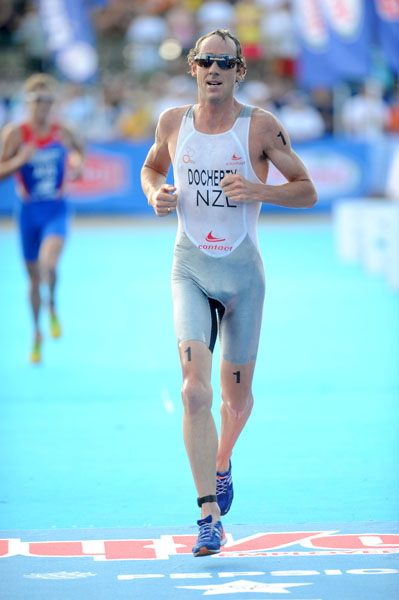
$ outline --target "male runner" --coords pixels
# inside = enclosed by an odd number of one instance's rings
[[[52,120],[51,110],[55,97],[55,82],[51,76],[44,74],[35,74],[28,78],[24,87],[29,116],[26,122],[6,126],[3,131],[0,161],[0,180],[16,173],[18,191],[21,198],[21,204],[19,208],[19,225],[24,259],[30,282],[30,300],[34,323],[34,339],[30,359],[34,363],[41,362],[41,351],[42,337],[39,324],[39,318],[41,303],[40,284],[43,280],[49,286],[50,333],[55,338],[61,336],[61,327],[55,309],[55,290],[57,278],[57,264],[63,248],[67,231],[68,214],[64,196],[65,178],[69,150],[69,176],[76,177],[81,175],[83,160],[83,152],[81,144],[67,127]]]
[[[239,41],[227,30],[217,30],[200,38],[188,56],[192,76],[198,80],[198,103],[194,106],[177,107],[165,111],[159,119],[155,142],[149,152],[142,170],[142,187],[157,216],[167,216],[177,209],[178,226],[172,275],[175,326],[183,375],[182,398],[184,407],[183,434],[201,509],[198,540],[193,548],[194,557],[217,553],[225,539],[220,517],[229,510],[233,497],[230,460],[235,443],[251,412],[253,404],[251,389],[260,332],[264,293],[264,272],[257,239],[256,225],[262,202],[287,207],[312,207],[318,198],[307,169],[292,149],[286,130],[272,114],[264,110],[239,104],[234,96],[235,85],[244,79],[246,66]],[[212,414],[211,362],[217,327],[220,335],[221,363],[221,430],[219,440]],[[279,169],[289,182],[279,186],[266,185],[269,160]],[[166,177],[171,161],[174,169],[175,185],[166,184]]]

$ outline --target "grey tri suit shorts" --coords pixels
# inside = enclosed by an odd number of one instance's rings
[[[265,280],[262,258],[248,235],[239,246],[228,255],[223,257],[213,257],[201,252],[183,232],[176,243],[172,271],[172,287],[175,329],[178,344],[185,341],[196,340],[204,342],[212,352],[219,331],[220,352],[222,359],[235,364],[248,364],[256,359],[261,326],[265,288]]]

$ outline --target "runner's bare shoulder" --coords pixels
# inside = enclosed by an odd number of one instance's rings
[[[261,108],[255,107],[252,113],[252,121],[251,125],[254,131],[267,134],[276,131],[280,128],[281,130],[281,124],[278,118],[271,112]]]
[[[22,141],[21,128],[19,123],[7,123],[3,128],[1,135],[1,140],[2,144],[1,153],[3,159],[5,155],[7,159],[8,158],[12,157],[18,150],[21,145]]]
[[[159,119],[158,128],[161,128],[164,133],[170,133],[179,128],[183,117],[190,105],[186,105],[188,106],[184,106],[169,108],[162,112]]]

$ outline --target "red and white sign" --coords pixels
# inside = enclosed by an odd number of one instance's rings
[[[127,164],[121,156],[115,157],[102,154],[90,154],[85,158],[83,177],[76,180],[72,180],[68,182],[68,192],[73,196],[84,197],[83,201],[88,201],[92,196],[94,200],[98,200],[98,196],[118,192],[125,188],[128,178]]]
[[[218,557],[293,556],[363,554],[399,554],[399,534],[381,534],[377,533],[353,534],[339,534],[339,532],[325,531],[302,532],[280,532],[258,533],[235,541],[228,533],[228,542]],[[196,540],[196,535],[162,535],[157,539],[97,540],[75,541],[54,541],[32,542],[15,539],[0,539],[0,558],[18,555],[36,557],[91,557],[95,560],[166,560],[175,555],[191,555],[192,547]]]

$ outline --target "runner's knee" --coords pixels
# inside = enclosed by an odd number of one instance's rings
[[[29,281],[31,290],[34,290],[39,289],[41,280],[40,273],[39,269],[37,268],[28,267],[28,269]]]
[[[58,256],[56,253],[50,252],[46,252],[41,258],[41,269],[50,275],[55,272],[58,260]]]
[[[210,384],[193,377],[186,377],[183,382],[182,391],[182,399],[184,408],[189,414],[194,415],[204,410],[210,410],[212,405],[212,390]]]
[[[40,277],[31,277],[30,280],[30,289],[33,291],[38,291],[40,288]]]
[[[233,398],[229,398],[224,394],[222,392],[222,400],[223,404],[232,416],[233,415],[236,419],[240,419],[246,415],[252,410],[254,400],[251,392],[248,396]]]

